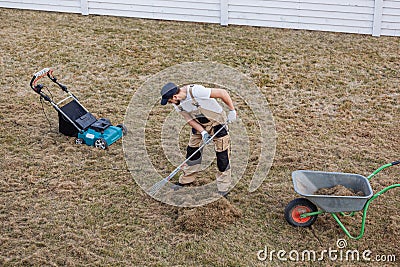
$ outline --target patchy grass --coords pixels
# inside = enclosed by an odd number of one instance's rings
[[[313,169],[356,173],[367,175],[382,164],[399,159],[399,138],[400,38],[307,31],[175,22],[0,9],[0,45],[2,72],[0,102],[1,151],[0,208],[0,265],[128,265],[165,266],[169,265],[210,266],[264,266],[257,259],[257,252],[267,246],[271,250],[322,250],[336,247],[336,240],[346,236],[328,215],[320,216],[311,229],[294,229],[284,221],[283,210],[286,204],[295,197],[290,178],[291,172],[298,169]],[[167,67],[184,62],[206,60],[218,62],[233,67],[251,77],[268,100],[275,119],[277,134],[277,150],[272,168],[262,186],[254,193],[247,193],[247,184],[254,170],[250,168],[231,194],[228,203],[214,203],[198,209],[176,208],[161,204],[148,197],[135,183],[126,167],[120,141],[104,152],[84,146],[74,146],[73,140],[57,133],[56,113],[49,106],[43,106],[52,126],[46,120],[37,96],[28,88],[31,75],[42,67],[52,66],[61,81],[85,102],[85,106],[99,117],[108,117],[115,123],[123,121],[126,109],[136,89],[148,78]],[[371,250],[373,254],[400,255],[397,243],[399,232],[399,190],[392,190],[374,201],[369,210],[365,237],[359,241],[348,240],[348,249]],[[398,181],[399,168],[386,170],[372,181],[374,192]],[[354,231],[358,231],[360,216],[343,220]],[[242,105],[238,115],[249,120],[251,116]],[[156,143],[149,143],[150,154],[155,149]],[[365,265],[365,262],[350,262],[356,265]],[[276,258],[272,265],[282,265]],[[248,126],[254,134],[259,130]],[[217,213],[227,212],[227,218]],[[258,150],[254,141],[251,149]]]

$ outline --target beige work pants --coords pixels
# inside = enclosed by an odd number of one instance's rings
[[[220,137],[216,137],[213,139],[214,147],[217,157],[218,169],[216,173],[216,179],[218,191],[226,192],[230,189],[231,181],[231,170],[229,165],[230,139],[229,132],[227,135]],[[179,179],[179,183],[186,184],[195,181],[196,177],[200,171],[201,163],[201,155],[200,158],[192,161],[189,161],[188,164],[182,167],[183,175]],[[197,132],[195,133],[191,132],[189,141],[188,146],[192,148],[197,148],[201,146],[202,140],[202,135]],[[210,135],[214,134],[214,124],[205,125],[205,129]]]

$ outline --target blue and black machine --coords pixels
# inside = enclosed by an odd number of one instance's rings
[[[30,86],[35,92],[39,94],[41,98],[50,103],[55,108],[58,113],[59,125],[59,132],[67,136],[76,137],[75,142],[77,144],[84,144],[105,150],[112,144],[126,135],[127,129],[122,123],[115,126],[111,124],[110,120],[103,118],[98,119],[86,109],[72,93],[68,90],[66,86],[58,82],[56,77],[53,76],[53,70],[49,68],[46,68],[34,74],[34,75],[30,82]],[[57,103],[47,94],[42,91],[44,85],[36,83],[45,76],[60,87],[68,96]]]

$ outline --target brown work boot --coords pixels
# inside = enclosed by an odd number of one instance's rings
[[[176,191],[183,188],[184,187],[186,187],[194,183],[192,182],[183,184],[183,183],[178,182],[174,184],[171,188],[175,191]]]

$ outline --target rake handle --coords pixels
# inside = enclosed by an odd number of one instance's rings
[[[176,173],[180,170],[182,166],[188,162],[195,154],[202,150],[204,146],[208,144],[214,138],[215,138],[218,133],[228,125],[228,122],[226,122],[221,128],[212,135],[208,142],[204,143],[194,152],[184,161],[176,168],[165,178],[154,185],[153,186],[150,190],[151,192],[152,190],[152,195],[156,194],[165,184],[168,181],[173,177],[174,177]]]
[[[180,170],[182,166],[188,162],[192,157],[203,149],[210,141],[214,139],[219,132],[223,130],[222,129],[226,128],[227,124],[226,122],[221,128],[216,131],[206,143],[204,143],[194,152],[184,161],[169,175],[165,178],[168,180],[169,180]]]
[[[166,177],[152,186],[149,191],[151,195],[155,195],[171,178],[175,176],[184,164],[185,164],[197,153],[206,145],[212,140],[215,138],[218,133],[228,125],[228,122],[226,122],[221,128],[212,135],[208,142],[204,143],[193,153],[183,162],[176,168]]]

